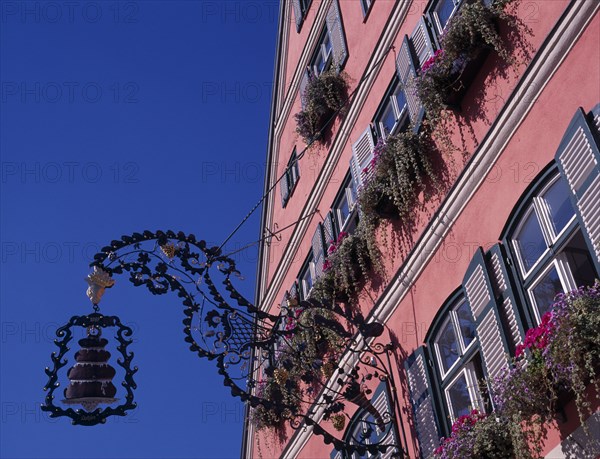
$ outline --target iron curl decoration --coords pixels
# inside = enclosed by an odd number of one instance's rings
[[[49,379],[44,389],[47,393],[44,403],[41,407],[42,411],[49,412],[49,417],[54,418],[64,416],[71,418],[74,425],[92,426],[101,423],[105,423],[108,416],[125,416],[128,411],[136,408],[133,392],[137,387],[133,377],[138,370],[138,367],[131,367],[131,362],[134,356],[133,352],[128,352],[128,347],[133,341],[127,338],[132,335],[132,329],[122,323],[117,316],[105,316],[97,312],[88,315],[71,317],[67,324],[57,329],[56,334],[60,339],[53,340],[60,350],[51,354],[51,359],[53,363],[53,368],[46,367],[45,372]],[[57,372],[67,364],[68,360],[64,358],[69,349],[69,344],[73,338],[72,327],[98,327],[102,328],[117,327],[116,337],[119,344],[117,348],[121,356],[116,362],[126,371],[122,385],[126,391],[125,401],[115,408],[109,407],[102,409],[98,408],[90,412],[85,410],[69,408],[64,409],[54,404],[54,392],[60,385]]]
[[[208,246],[205,241],[196,239],[194,235],[171,231],[144,231],[114,240],[95,255],[91,267],[111,276],[125,275],[135,287],[145,287],[152,295],[177,294],[184,307],[183,332],[190,351],[215,363],[226,387],[252,409],[263,409],[280,415],[293,430],[310,428],[328,444],[351,455],[366,449],[382,453],[394,448],[404,454],[400,445],[382,442],[366,445],[354,438],[346,440],[331,433],[319,424],[343,413],[346,404],[352,403],[361,409],[368,408],[369,381],[391,378],[391,370],[380,357],[391,350],[390,345],[377,344],[375,340],[385,331],[382,325],[365,319],[359,312],[349,310],[335,303],[328,304],[313,300],[292,302],[276,315],[263,311],[242,295],[234,284],[233,279],[241,276],[232,258],[223,254],[220,248]],[[305,369],[297,364],[306,351],[292,336],[311,331],[316,327],[337,337],[339,356],[350,355],[350,361],[328,362],[327,374],[323,370],[324,361]],[[283,372],[302,372],[302,387],[292,399],[269,398],[260,393],[265,376],[281,375],[281,391],[294,382],[284,379]],[[56,371],[66,364],[61,361],[71,334],[65,329],[66,336],[58,355],[52,357]],[[394,412],[383,420],[390,430],[396,421]],[[70,411],[51,407],[57,415],[71,415]],[[51,377],[48,387],[52,388],[55,381]]]

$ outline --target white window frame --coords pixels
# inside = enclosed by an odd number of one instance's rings
[[[303,295],[303,299],[307,299],[312,291],[314,284],[316,280],[315,270],[313,258],[311,254],[310,260],[301,271],[298,278],[300,287]],[[311,283],[310,288],[307,288],[307,275],[310,275]]]
[[[516,236],[511,239],[511,243],[516,254],[519,267],[521,273],[525,279],[536,269],[551,249],[550,248],[570,227],[573,221],[577,218],[575,212],[558,234],[555,234],[554,227],[548,206],[544,198],[545,193],[560,179],[560,175],[556,175],[536,196],[532,197],[532,203],[529,207],[519,223],[514,233]],[[526,270],[520,249],[517,242],[517,236],[521,231],[526,221],[533,211],[541,229],[542,235],[547,248],[536,261],[529,270]]]
[[[439,0],[433,9],[432,14],[437,32],[441,35],[444,32],[445,28],[456,13],[459,10],[460,0],[448,0],[453,2],[454,6],[453,10],[448,19],[448,21],[444,27],[440,21],[438,12],[442,3],[446,0]]]
[[[466,299],[462,297],[450,310],[448,316],[443,322],[438,332],[434,341],[435,352],[438,365],[441,371],[442,380],[443,379],[456,368],[455,367],[461,363],[461,359],[477,340],[477,336],[474,336],[471,342],[466,346],[464,345],[463,338],[458,320],[458,316],[456,312],[462,305],[467,303]],[[441,334],[445,329],[448,322],[452,322],[452,326],[459,349],[459,354],[455,362],[445,371],[441,355],[438,344],[439,339]],[[472,324],[476,324],[474,320]]]
[[[347,231],[355,215],[356,202],[355,195],[353,188],[353,183],[351,179],[348,184],[344,189],[342,194],[335,202],[333,207],[335,222],[340,231]],[[342,222],[341,207],[342,202],[346,202],[348,206],[348,214]]]
[[[468,392],[471,403],[471,409],[477,409],[483,412],[483,402],[478,387],[478,383],[477,376],[473,362],[470,361],[457,373],[444,390],[446,402],[452,423],[456,420],[449,392],[452,387],[461,377],[465,377]]]
[[[314,76],[318,77],[330,67],[333,57],[333,45],[329,31],[326,25],[325,29],[322,37],[319,42],[316,53],[312,61],[311,66],[312,71]],[[317,64],[320,59],[325,63],[322,70],[319,69]],[[326,42],[329,42],[329,50],[325,45]]]
[[[407,101],[402,109],[398,106],[397,96],[402,90],[400,83],[398,82],[392,93],[388,96],[387,101],[376,122],[379,133],[384,140],[389,136],[394,134],[405,119],[408,113],[408,103]],[[388,134],[385,132],[385,128],[382,119],[384,118],[383,114],[385,114],[390,108],[393,112],[395,119],[394,125]],[[406,99],[406,95],[404,95],[405,101]]]

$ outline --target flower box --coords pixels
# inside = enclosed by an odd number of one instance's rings
[[[454,61],[452,74],[448,77],[448,81],[445,93],[443,96],[443,101],[447,108],[458,111],[461,111],[461,103],[464,96],[476,77],[488,56],[490,52],[490,48],[485,46],[480,46],[470,56],[464,55]]]

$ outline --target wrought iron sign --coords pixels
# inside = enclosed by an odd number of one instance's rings
[[[325,442],[348,454],[380,453],[393,450],[395,458],[405,454],[398,435],[384,435],[402,425],[397,400],[393,399],[389,410],[378,410],[370,403],[369,396],[374,381],[384,381],[394,389],[390,357],[393,345],[379,342],[385,330],[381,324],[365,320],[361,313],[334,303],[324,304],[314,300],[300,301],[292,297],[276,316],[256,307],[235,288],[235,277],[241,277],[232,258],[222,254],[220,249],[181,232],[145,231],[113,241],[94,257],[87,294],[94,306],[94,312],[86,316],[75,316],[56,332],[58,351],[52,354],[53,368],[45,368],[49,379],[44,389],[48,392],[42,409],[53,417],[68,416],[76,424],[91,426],[103,422],[111,415],[123,416],[137,405],[133,401],[135,367],[131,367],[133,353],[128,351],[132,332],[115,316],[102,316],[98,305],[105,291],[113,286],[116,276],[124,274],[134,286],[145,287],[154,295],[173,293],[180,298],[184,308],[184,339],[192,352],[215,363],[226,387],[254,410],[283,421],[293,428],[312,428],[314,434],[323,436]],[[371,428],[383,433],[381,441],[343,434],[348,403],[370,414]],[[86,332],[67,374],[68,382],[61,403],[69,407],[64,409],[54,404],[54,393],[59,386],[59,371],[68,365],[68,346],[73,337],[72,327],[82,327]],[[110,328],[116,328],[118,358],[115,363],[123,369],[122,391],[113,382],[116,372],[107,346]],[[265,379],[275,383],[265,388]]]

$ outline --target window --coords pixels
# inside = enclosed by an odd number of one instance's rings
[[[295,146],[291,156],[283,176],[280,182],[282,201],[282,206],[285,207],[295,188],[296,184],[300,178],[300,174],[296,150]]]
[[[299,274],[298,280],[301,299],[306,300],[310,295],[313,285],[315,279],[313,258],[312,252],[308,259],[305,263]]]
[[[476,364],[478,357],[470,350],[475,348],[476,338],[475,322],[469,305],[464,298],[460,297],[449,309],[439,328],[434,340],[434,347],[448,410],[452,421],[463,414],[467,414],[472,409],[477,408],[482,409],[483,405],[476,382],[481,376],[480,365]]]
[[[292,0],[292,4],[294,12],[296,27],[298,33],[301,29],[302,24],[307,14],[312,0]]]
[[[396,431],[396,424],[395,419],[390,402],[389,390],[386,382],[382,382],[375,390],[369,402],[375,410],[370,410],[365,407],[357,411],[351,420],[345,433],[345,441],[352,444],[361,445],[397,445],[398,434]],[[396,448],[390,447],[385,453],[377,452],[367,452],[362,456],[355,452],[350,458],[355,459],[371,458],[386,459],[397,457],[399,452]],[[342,456],[334,450],[330,456],[335,459]],[[376,411],[380,415],[376,418],[373,414]]]
[[[356,208],[357,193],[355,184],[350,175],[348,174],[344,181],[343,185],[333,205],[332,209],[334,224],[334,233],[338,234],[343,231],[350,233],[354,231],[357,223],[358,215]]]
[[[582,285],[592,284],[597,274],[582,232],[579,227],[575,212],[570,200],[568,186],[561,176],[555,174],[548,181],[530,196],[522,216],[515,226],[511,240],[511,246],[517,258],[519,271],[527,297],[531,304],[536,321],[541,321],[541,316],[548,311],[557,293],[570,291]]]
[[[380,139],[384,139],[405,127],[408,123],[408,110],[406,96],[400,85],[399,79],[395,77],[374,118],[374,122]]]
[[[462,0],[438,0],[433,6],[430,11],[431,11],[434,23],[438,33],[440,36],[442,34],[451,17],[455,14],[459,7]]]
[[[332,60],[332,45],[331,38],[326,26],[326,28],[324,31],[317,47],[310,67],[313,75],[318,77],[323,72],[328,69],[331,64]]]
[[[363,17],[366,17],[369,12],[370,9],[372,4],[374,3],[374,0],[360,0],[362,10],[363,14]]]

